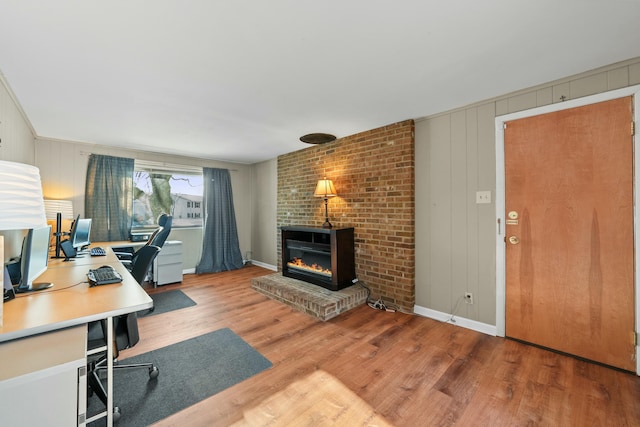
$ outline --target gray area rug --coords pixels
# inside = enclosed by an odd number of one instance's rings
[[[180,290],[170,290],[172,291],[167,291],[150,295],[150,296],[154,302],[155,309],[153,311],[145,310],[138,312],[138,317],[144,317],[151,316],[168,312],[196,305],[196,302],[195,302]]]
[[[137,356],[122,360],[126,364],[134,363],[153,362],[161,372],[156,380],[150,380],[147,369],[122,370],[114,374],[114,400],[121,412],[121,417],[117,425],[121,427],[129,426],[133,427],[147,426],[238,383],[271,367],[271,362],[264,357],[228,328],[226,328],[197,337]],[[94,396],[88,400],[88,416],[104,410],[104,405]],[[88,424],[92,427],[106,425],[106,418]]]

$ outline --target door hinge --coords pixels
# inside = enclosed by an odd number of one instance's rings
[[[633,120],[631,123],[631,136],[634,136],[635,134],[635,123]]]
[[[635,331],[633,332],[632,333],[632,339],[633,345],[634,347],[638,345],[638,335]]]

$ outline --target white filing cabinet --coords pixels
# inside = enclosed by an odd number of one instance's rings
[[[153,280],[155,286],[159,286],[172,283],[181,282],[183,269],[182,262],[182,241],[166,241],[163,246],[154,263],[153,270]]]

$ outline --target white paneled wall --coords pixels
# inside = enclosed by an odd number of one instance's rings
[[[416,312],[431,311],[450,314],[466,291],[474,293],[474,305],[459,303],[456,315],[488,325],[496,325],[496,264],[495,241],[496,232],[495,197],[496,182],[495,171],[495,117],[501,115],[603,92],[640,83],[640,57],[579,75],[449,112],[422,119],[416,121]],[[475,204],[476,191],[490,190],[493,196],[491,204]]]
[[[275,202],[277,198],[277,159],[273,159],[268,161],[259,163],[253,165],[252,198],[253,202],[252,223],[252,252],[249,258],[263,264],[263,266],[270,266],[275,267],[277,263],[277,247],[279,243],[277,240],[278,235],[277,230],[277,210]],[[247,254],[243,253],[243,257],[247,257]]]
[[[0,160],[11,161],[30,164],[34,164],[34,133],[28,120],[22,113],[14,99],[13,95],[5,81],[0,74]]]
[[[88,150],[81,145],[56,140],[38,139],[36,143],[35,158],[36,164],[40,169],[43,180],[43,193],[45,198],[69,200],[73,201],[74,215],[81,214],[84,218],[84,188],[86,168],[88,161]]]

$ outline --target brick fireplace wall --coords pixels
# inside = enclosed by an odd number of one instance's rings
[[[338,196],[328,200],[329,218],[334,228],[355,227],[355,253],[356,275],[371,291],[371,299],[382,298],[388,305],[397,307],[400,311],[413,312],[415,300],[415,246],[414,121],[408,120],[336,140],[331,143],[314,146],[278,157],[278,186],[277,217],[278,227],[293,225],[321,227],[325,219],[324,200],[313,196],[317,180],[324,177],[333,180]],[[281,248],[278,246],[278,266],[281,271]],[[280,242],[280,232],[278,228],[278,242]]]

